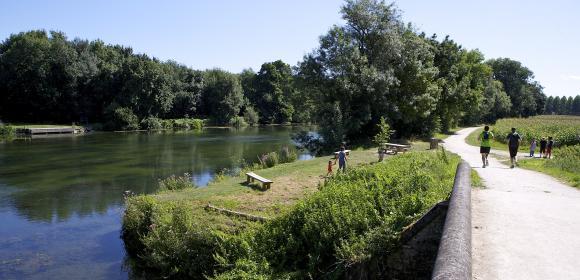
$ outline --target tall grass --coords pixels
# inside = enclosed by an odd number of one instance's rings
[[[572,146],[568,146],[554,149],[553,154],[553,158],[546,162],[546,166],[551,167],[558,168],[571,173],[580,174],[580,144]]]

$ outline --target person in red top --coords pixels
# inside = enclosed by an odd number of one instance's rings
[[[333,171],[332,168],[333,163],[332,160],[329,160],[327,168],[327,177],[331,175]]]

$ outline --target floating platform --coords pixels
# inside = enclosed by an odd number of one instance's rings
[[[20,134],[31,135],[37,135],[58,134],[73,134],[81,132],[81,128],[65,127],[52,127],[50,128],[19,128],[16,132]]]

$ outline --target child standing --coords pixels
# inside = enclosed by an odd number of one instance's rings
[[[549,159],[551,158],[551,154],[554,143],[552,136],[548,137],[548,141],[545,155],[545,159],[547,157]]]
[[[537,143],[535,139],[536,138],[532,138],[530,148],[530,157],[534,158],[534,154],[537,144]]]
[[[326,175],[327,177],[331,175],[333,171],[332,168],[333,163],[332,160],[329,160],[327,168],[327,175]]]
[[[546,137],[542,137],[540,143],[540,158],[544,155],[545,157],[546,145],[547,147],[547,142],[545,138]]]

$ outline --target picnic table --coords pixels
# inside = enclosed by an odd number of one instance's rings
[[[385,146],[387,151],[387,153],[396,154],[399,152],[404,152],[408,151],[411,147],[410,145],[399,144],[391,143],[382,143],[382,146]]]
[[[334,153],[335,160],[337,158],[339,153],[341,152],[339,151],[335,152]],[[348,155],[349,155],[349,154],[351,150],[344,150],[345,154]]]

